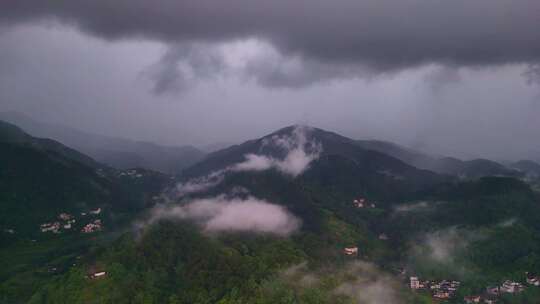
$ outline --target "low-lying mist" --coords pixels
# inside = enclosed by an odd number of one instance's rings
[[[176,220],[193,220],[205,233],[238,232],[267,233],[282,236],[287,236],[299,229],[301,225],[301,221],[281,206],[249,196],[245,199],[231,198],[222,195],[212,198],[198,199],[182,205],[158,205],[151,210],[149,218],[145,221],[139,222],[136,226],[143,228],[156,222],[163,219]]]
[[[310,303],[348,303],[371,304],[396,304],[405,303],[408,296],[405,292],[403,285],[397,278],[383,271],[374,264],[362,261],[352,261],[339,266],[331,267],[324,267],[317,269],[309,269],[306,263],[299,264],[282,271],[276,279],[295,294],[295,297]]]

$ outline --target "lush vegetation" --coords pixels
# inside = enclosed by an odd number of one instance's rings
[[[11,130],[5,134],[10,140],[0,143],[0,303],[362,303],[372,303],[374,298],[385,303],[432,303],[428,293],[412,293],[406,287],[406,277],[400,274],[402,269],[426,279],[459,279],[463,283],[452,302],[459,303],[465,295],[481,293],[487,286],[496,285],[507,279],[523,281],[525,271],[540,273],[540,196],[527,184],[515,178],[489,177],[466,181],[459,181],[415,168],[380,153],[363,150],[356,144],[330,133],[319,133],[320,140],[331,147],[300,176],[293,178],[274,170],[229,173],[216,187],[172,203],[183,204],[193,199],[234,193],[240,197],[249,195],[239,189],[248,189],[250,195],[283,206],[302,221],[301,229],[288,237],[280,237],[267,234],[237,233],[205,234],[196,223],[188,220],[163,220],[135,232],[131,223],[149,208],[162,201],[163,190],[176,180],[169,176],[142,169],[123,171],[81,163],[58,149],[47,149],[35,144],[27,137]],[[104,221],[106,230],[82,235],[79,228],[89,220],[77,222],[75,229],[57,234],[39,232],[39,223],[55,220],[60,212],[77,214],[100,206],[105,211],[99,217]],[[253,150],[260,149],[260,141],[253,141],[211,155],[209,160],[192,168],[190,174],[219,168]],[[537,303],[540,288],[529,288],[518,296],[503,296],[500,303]],[[344,256],[343,247],[359,247],[358,256]],[[364,198],[370,204],[362,209],[354,205],[353,199]],[[106,271],[103,277],[92,278],[92,273]]]

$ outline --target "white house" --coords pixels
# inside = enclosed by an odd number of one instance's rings
[[[511,293],[518,293],[524,290],[524,286],[520,283],[507,280],[502,284],[500,290],[502,291],[500,292]]]
[[[464,299],[465,303],[469,304],[474,303],[480,303],[481,299],[481,296],[465,296]]]
[[[421,288],[421,285],[418,277],[413,277],[415,276],[411,277],[410,278],[410,288],[413,289],[417,289]]]
[[[344,254],[349,255],[357,255],[358,253],[358,247],[347,247],[345,248],[344,249]]]
[[[535,286],[540,286],[540,277],[536,276],[535,275],[528,272],[527,271],[526,276],[527,276],[526,281],[529,284]]]
[[[105,276],[106,274],[106,272],[104,271],[100,271],[102,272],[97,272],[90,275],[90,278],[94,279]]]
[[[100,214],[102,210],[101,208],[97,208],[96,210],[90,210],[89,213],[92,214],[96,215]]]

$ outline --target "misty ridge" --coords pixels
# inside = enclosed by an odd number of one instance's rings
[[[245,155],[246,161],[235,165],[232,169],[233,171],[254,170],[266,170],[274,168],[284,173],[295,177],[305,171],[313,160],[317,159],[322,151],[322,147],[319,143],[312,141],[308,141],[307,135],[310,131],[310,127],[299,125],[294,127],[292,134],[283,136],[275,135],[269,138],[265,138],[262,143],[261,150],[278,148],[282,150],[285,155],[282,160],[273,158],[272,156],[268,156],[253,154],[249,154]]]
[[[250,196],[241,199],[223,195],[212,198],[198,199],[185,203],[180,206],[170,205],[162,205],[154,207],[150,212],[150,217],[143,225],[150,225],[161,219],[191,219],[199,223],[205,232],[234,231],[240,231],[260,233],[262,232],[285,236],[293,232],[299,228],[301,221],[288,212],[282,207]],[[291,133],[283,136],[275,135],[263,139],[261,146],[259,150],[260,154],[251,153],[244,155],[245,160],[201,177],[190,179],[186,182],[176,185],[174,194],[178,200],[187,195],[206,191],[222,182],[226,175],[231,172],[275,170],[294,178],[308,168],[310,162],[318,158],[322,149],[321,145],[315,142],[309,142],[306,135],[311,130],[307,126],[295,126]],[[277,150],[283,155],[282,159],[263,154],[265,150]],[[136,226],[143,226],[140,222]]]
[[[258,154],[250,153],[244,155],[244,161],[229,166],[204,176],[191,179],[185,182],[178,183],[174,188],[172,198],[169,191],[168,201],[173,203],[156,206],[149,211],[148,219],[135,224],[138,230],[163,219],[172,220],[193,220],[206,232],[211,233],[231,231],[237,232],[267,233],[286,236],[297,230],[300,226],[301,220],[292,215],[284,207],[249,196],[249,191],[241,189],[227,195],[222,194],[216,197],[183,200],[180,206],[175,202],[189,195],[206,191],[222,182],[229,173],[248,171],[262,171],[272,169],[294,178],[306,170],[311,162],[319,157],[323,147],[318,143],[308,141],[306,134],[311,131],[308,126],[295,126],[290,134],[279,135],[263,138]],[[282,155],[282,159],[270,155],[264,154],[266,150],[275,151]],[[241,194],[244,198],[239,198],[235,194]]]
[[[207,175],[191,179],[183,183],[179,183],[176,188],[178,196],[204,191],[219,184],[224,179],[225,175],[232,172],[253,171],[261,171],[273,169],[290,176],[294,178],[307,169],[312,161],[317,159],[322,151],[322,146],[317,142],[308,140],[307,135],[311,129],[306,126],[299,125],[294,127],[291,133],[280,136],[278,135],[263,138],[258,153],[246,153],[243,161],[212,172]],[[281,158],[277,158],[273,154],[281,155]]]

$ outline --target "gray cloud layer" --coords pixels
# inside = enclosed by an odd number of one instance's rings
[[[507,0],[447,1],[415,0],[392,1],[386,0],[289,1],[285,0],[258,1],[240,0],[221,1],[201,0],[168,0],[148,1],[144,0],[118,1],[47,0],[41,1],[19,0],[0,3],[0,22],[10,24],[54,18],[106,39],[114,39],[140,37],[160,40],[168,43],[184,45],[195,42],[211,44],[241,39],[254,38],[269,42],[294,67],[268,64],[268,59],[250,62],[246,69],[260,83],[273,86],[298,86],[336,77],[351,77],[366,69],[378,72],[393,71],[433,62],[461,66],[480,66],[513,63],[534,63],[540,60],[540,38],[537,30],[540,26],[540,3],[536,0]],[[181,51],[174,49],[163,58],[164,62],[177,62],[182,58],[188,58],[195,75],[204,76],[220,64],[213,57],[193,58],[193,54],[181,47]],[[155,91],[179,87],[186,76],[169,66],[157,80]]]
[[[430,153],[467,158],[485,157],[499,160],[540,159],[540,143],[538,139],[540,104],[538,56],[538,1],[396,1],[390,5],[388,1],[313,1],[300,10],[299,5],[306,2],[262,1],[237,8],[238,0],[226,1],[230,8],[223,10],[224,3],[173,1],[48,1],[0,1],[0,110],[23,112],[38,120],[78,128],[89,132],[136,139],[171,145],[203,145],[219,142],[238,143],[295,123],[302,123],[334,131],[353,138],[388,140]],[[431,61],[439,63],[390,73],[400,68]],[[251,27],[232,26],[249,17],[253,19]],[[320,44],[336,52],[331,56],[321,56]],[[483,68],[476,67],[507,62],[519,63]],[[312,34],[298,35],[299,29],[314,30]],[[187,13],[179,10],[189,6],[199,7]],[[410,65],[391,64],[400,58]],[[61,18],[63,23],[41,21]],[[410,60],[410,52],[423,60]],[[376,47],[379,52],[374,55],[367,51]],[[215,17],[203,19],[210,11]],[[212,35],[202,29],[210,27]],[[430,14],[423,7],[433,8]],[[352,27],[343,27],[346,20]],[[292,87],[297,90],[275,88]],[[277,9],[285,12],[278,16]],[[319,42],[309,44],[308,39]]]

